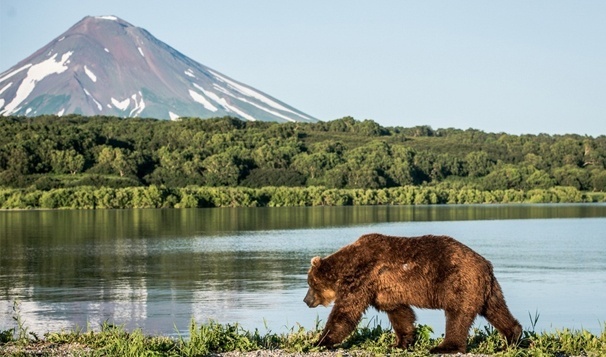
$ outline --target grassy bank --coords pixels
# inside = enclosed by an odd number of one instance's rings
[[[320,327],[309,331],[301,327],[291,328],[289,332],[280,334],[269,332],[263,334],[258,331],[245,331],[237,325],[224,325],[212,322],[200,325],[192,321],[188,332],[181,337],[173,338],[162,336],[146,336],[140,329],[130,332],[121,327],[105,324],[97,331],[84,331],[78,330],[67,332],[49,333],[41,337],[27,331],[22,323],[18,329],[0,331],[0,356],[53,356],[57,355],[92,356],[206,356],[234,352],[247,352],[256,351],[253,355],[275,354],[279,350],[281,355],[288,354],[316,354],[325,350],[319,349],[312,344],[320,334]],[[474,329],[471,333],[468,342],[468,353],[476,355],[520,356],[606,356],[606,329],[598,336],[584,330],[566,330],[551,332],[524,331],[523,339],[518,346],[506,349],[503,341],[493,329],[488,327],[481,329]],[[442,338],[431,338],[431,327],[421,325],[417,327],[415,344],[408,352],[389,347],[394,342],[392,331],[379,325],[359,327],[337,350],[326,355],[360,355],[429,356],[428,350],[439,343]]]

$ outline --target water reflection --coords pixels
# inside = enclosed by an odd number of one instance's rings
[[[76,243],[83,239],[90,241],[101,241],[118,237],[140,238],[145,237],[185,237],[214,234],[227,234],[231,232],[320,228],[370,224],[381,222],[458,221],[467,220],[484,220],[605,217],[606,211],[606,204],[572,204],[544,205],[534,204],[532,205],[482,205],[374,206],[323,207],[243,208],[183,209],[159,210],[150,209],[134,210],[89,210],[51,211],[0,211],[0,243],[12,235],[31,243],[43,241],[52,244],[59,239],[63,244]]]
[[[0,212],[0,331],[14,326],[12,304],[18,299],[23,318],[33,332],[41,333],[80,326],[96,328],[105,321],[124,324],[129,328],[140,327],[150,333],[175,334],[175,326],[184,333],[192,317],[201,322],[211,318],[223,322],[240,322],[247,328],[263,328],[267,324],[273,332],[298,323],[311,328],[316,318],[325,319],[330,309],[309,310],[301,301],[306,289],[305,277],[311,256],[329,254],[364,233],[374,231],[396,235],[449,234],[471,246],[492,261],[514,312],[523,322],[529,311],[539,310],[546,327],[591,327],[599,332],[606,313],[601,303],[606,297],[601,288],[606,281],[606,237],[606,205],[479,205],[475,206],[349,207],[159,210],[41,211]],[[420,322],[432,324],[438,333],[443,327],[442,314],[420,311]]]

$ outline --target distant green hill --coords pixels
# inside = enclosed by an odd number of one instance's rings
[[[112,117],[86,117],[71,116],[7,117],[0,120],[0,183],[1,187],[45,190],[83,186],[118,188],[154,185],[173,188],[191,186],[218,186],[259,188],[269,186],[306,187],[318,186],[330,189],[382,189],[406,186],[437,186],[455,189],[463,187],[483,191],[548,189],[553,187],[564,186],[587,192],[606,192],[606,136],[592,137],[576,135],[511,135],[503,133],[488,133],[471,129],[435,129],[425,126],[411,127],[383,127],[371,120],[359,121],[349,117],[327,122],[309,123],[292,123],[246,122],[230,117],[207,119],[186,118],[176,122],[150,119],[124,119]]]

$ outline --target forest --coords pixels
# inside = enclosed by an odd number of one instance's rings
[[[43,207],[42,196],[77,194],[94,196],[92,207],[101,207],[100,191],[133,199],[135,192],[162,191],[164,199],[173,195],[163,206],[177,206],[192,192],[205,192],[207,199],[196,199],[187,206],[224,206],[214,203],[218,192],[252,196],[255,205],[270,205],[277,191],[301,196],[342,193],[341,204],[475,203],[513,201],[603,201],[606,190],[606,138],[576,135],[514,135],[503,133],[488,133],[473,129],[433,129],[429,126],[403,127],[384,127],[371,120],[359,120],[349,117],[319,123],[293,123],[247,122],[229,117],[210,119],[185,118],[178,121],[133,118],[66,116],[45,115],[37,117],[6,117],[0,121],[0,206],[4,208]],[[317,197],[299,199],[299,205],[330,204]],[[395,193],[412,189],[414,198],[394,199]],[[358,201],[359,191],[384,198]],[[66,205],[46,201],[46,206],[62,208]],[[477,197],[455,198],[466,194]],[[142,206],[129,202],[128,207]],[[286,205],[284,201],[272,205]]]

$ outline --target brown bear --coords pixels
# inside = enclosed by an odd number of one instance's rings
[[[519,322],[513,317],[506,304],[501,288],[494,275],[491,263],[468,247],[448,236],[395,237],[369,233],[325,258],[316,257],[312,258],[308,276],[309,289],[303,301],[310,307],[326,306],[335,301],[317,345],[330,347],[342,342],[357,326],[365,310],[370,306],[386,312],[396,336],[396,347],[406,348],[413,342],[415,315],[411,307],[445,310],[446,326],[444,341],[430,351],[434,353],[466,353],[468,332],[477,315],[484,316],[506,339],[508,344],[516,343],[521,336],[522,328]]]

